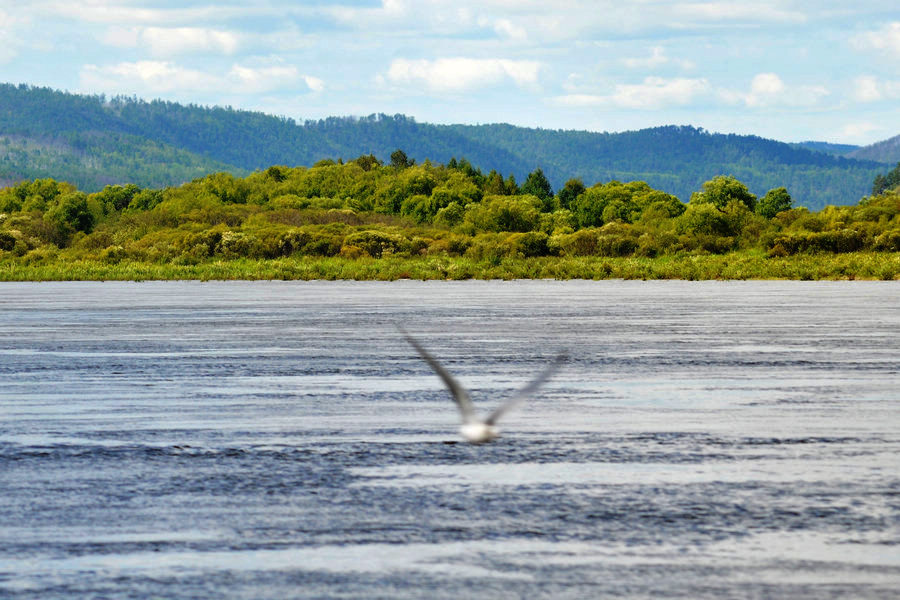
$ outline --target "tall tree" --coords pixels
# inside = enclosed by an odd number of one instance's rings
[[[581,178],[574,178],[573,179],[569,179],[559,191],[557,195],[560,207],[564,209],[569,209],[572,204],[578,196],[585,192],[586,188]]]
[[[520,193],[525,194],[530,194],[535,196],[544,201],[549,197],[553,197],[553,191],[550,183],[544,174],[541,168],[537,168],[529,174],[525,182],[521,187]]]
[[[755,210],[756,196],[750,192],[747,186],[732,176],[719,175],[704,183],[701,191],[691,194],[690,204],[711,204],[720,210],[724,211],[730,201],[737,201],[742,203],[751,211]]]
[[[877,175],[873,184],[872,195],[878,195],[889,190],[900,187],[900,163],[899,161],[896,167],[885,175]]]
[[[792,198],[785,187],[780,187],[768,191],[764,197],[757,203],[755,211],[760,216],[770,219],[780,212],[791,209],[792,203]]]
[[[396,149],[390,156],[391,160],[391,166],[398,169],[404,169],[412,166],[415,162],[414,160],[410,161],[404,151],[400,149]]]

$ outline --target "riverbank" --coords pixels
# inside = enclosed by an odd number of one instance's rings
[[[900,280],[900,253],[866,252],[835,254],[827,253],[781,257],[769,257],[762,253],[744,251],[718,255],[679,255],[656,257],[547,257],[487,259],[480,260],[448,256],[363,258],[321,257],[289,257],[270,259],[207,260],[194,264],[154,263],[125,260],[110,262],[79,259],[69,260],[51,257],[37,262],[11,258],[0,262],[0,281],[201,280],[377,280],[386,281],[404,279],[435,280],[498,279],[592,279],[775,280]]]

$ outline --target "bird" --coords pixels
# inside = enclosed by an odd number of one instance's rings
[[[508,401],[492,412],[487,418],[482,420],[478,417],[468,392],[436,359],[427,352],[423,346],[404,329],[398,325],[398,329],[408,342],[430,366],[446,385],[461,414],[462,424],[459,431],[462,437],[467,441],[474,444],[480,444],[492,441],[501,435],[496,423],[499,418],[514,406],[531,395],[558,370],[561,364],[567,360],[567,354],[562,352],[532,381],[520,390]]]

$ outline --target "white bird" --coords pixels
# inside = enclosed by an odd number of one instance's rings
[[[497,420],[511,408],[532,394],[546,381],[550,378],[567,358],[565,353],[560,354],[529,384],[517,392],[515,396],[497,409],[484,420],[479,419],[475,412],[474,406],[466,389],[448,372],[413,338],[403,328],[397,327],[406,339],[443,381],[448,388],[461,413],[462,423],[460,430],[461,435],[469,442],[477,444],[491,441],[499,437],[499,430],[496,424]]]

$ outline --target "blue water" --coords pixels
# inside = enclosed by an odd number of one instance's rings
[[[896,598],[900,581],[900,288],[893,282],[406,282],[385,283],[287,282],[216,282],[0,284],[0,598],[422,598],[497,597]],[[537,396],[503,417],[501,439],[483,447],[459,442],[457,412],[440,381],[396,331],[399,322],[469,387],[477,406],[488,413],[565,349],[571,359]]]

